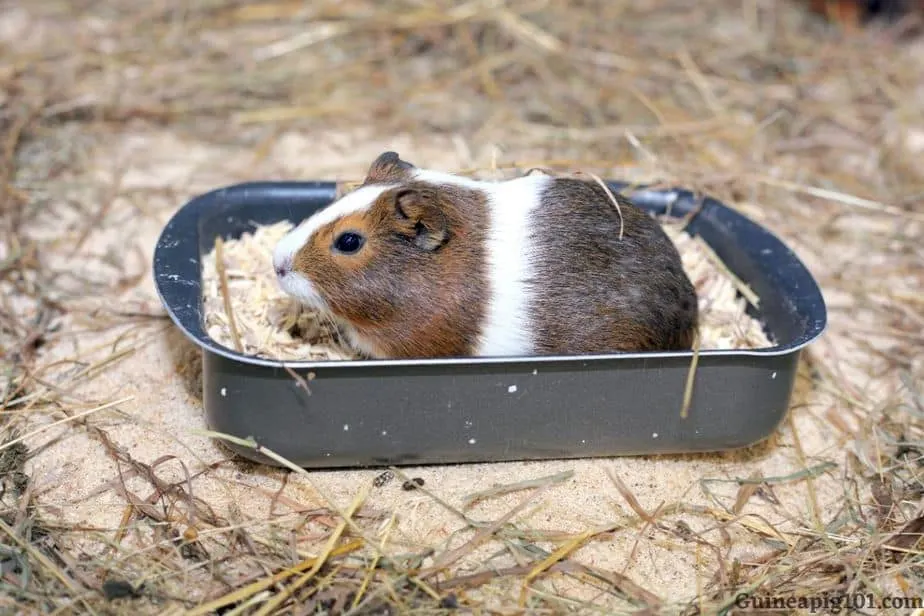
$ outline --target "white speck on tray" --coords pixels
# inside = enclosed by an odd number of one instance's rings
[[[532,372],[533,375],[537,375],[538,373],[538,369],[534,369]]]
[[[465,422],[465,426],[466,428],[470,428],[473,426],[473,422],[470,420],[466,420]]]
[[[227,395],[227,389],[223,387],[220,391],[220,395],[223,397],[226,397]]]
[[[771,379],[776,379],[777,375],[777,373],[778,372],[774,371],[771,376]]]
[[[655,433],[652,433],[652,438],[658,438],[659,434],[657,432],[653,432]]]
[[[515,385],[510,385],[508,388],[508,393],[515,393],[517,390],[517,386]]]
[[[387,436],[388,433],[387,430],[383,430],[381,433],[382,436]]]
[[[345,431],[349,431],[349,426],[348,424],[344,424],[343,429]]]
[[[472,439],[469,439],[468,443],[472,445],[476,444],[476,439],[474,438],[470,438]]]
[[[586,440],[583,440],[582,438],[581,443],[582,444],[586,444]]]

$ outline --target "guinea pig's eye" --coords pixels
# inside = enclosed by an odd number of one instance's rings
[[[339,252],[345,254],[353,254],[359,251],[366,239],[360,234],[353,232],[342,232],[335,240],[333,246]]]

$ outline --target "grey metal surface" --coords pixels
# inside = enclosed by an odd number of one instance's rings
[[[769,436],[786,415],[801,350],[824,332],[827,313],[819,287],[797,257],[771,233],[713,199],[698,200],[683,190],[630,192],[632,200],[649,211],[683,216],[699,208],[688,229],[708,242],[734,273],[751,285],[761,298],[761,315],[777,344],[771,349],[740,351],[705,350],[700,353],[691,408],[686,419],[680,413],[692,352],[525,358],[478,358],[333,362],[286,362],[299,375],[313,374],[308,395],[278,361],[242,356],[208,338],[203,328],[200,263],[218,235],[231,239],[259,224],[288,219],[296,223],[333,200],[337,185],[331,182],[238,184],[202,195],[182,207],[165,227],[155,252],[154,273],[158,292],[174,322],[203,350],[204,403],[210,429],[244,438],[249,437],[302,467],[319,468],[563,458],[723,450],[750,445]],[[249,448],[231,447],[242,455],[259,462],[270,462]],[[611,181],[611,187],[620,191],[625,185]]]

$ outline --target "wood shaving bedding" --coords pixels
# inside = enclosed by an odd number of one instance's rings
[[[301,306],[278,287],[270,258],[274,246],[293,226],[289,221],[282,222],[261,226],[237,239],[224,241],[222,251],[229,298],[244,354],[279,360],[326,360],[355,359],[359,356],[340,341],[336,327],[315,312]],[[772,346],[759,321],[746,313],[747,299],[739,294],[740,284],[701,240],[690,235],[676,223],[668,223],[663,226],[680,253],[684,268],[696,288],[700,310],[700,349],[746,349]],[[203,258],[203,292],[206,332],[215,341],[230,348],[235,348],[230,321],[224,307],[214,249]],[[744,294],[753,297],[753,292],[745,288]]]
[[[293,226],[289,221],[283,221],[272,225],[258,226],[253,233],[245,233],[238,239],[223,241],[224,266],[232,312],[240,336],[243,354],[273,359],[292,360],[327,360],[354,359],[357,355],[338,340],[336,327],[316,312],[305,308],[283,292],[277,283],[272,265],[272,251],[275,245]],[[224,308],[214,248],[203,259],[203,295],[206,331],[213,340],[230,348],[235,348],[229,318]]]

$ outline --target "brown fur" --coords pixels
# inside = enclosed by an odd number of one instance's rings
[[[348,323],[375,356],[395,358],[470,356],[475,352],[488,301],[487,256],[488,205],[485,193],[457,186],[437,186],[412,179],[414,166],[388,151],[371,164],[363,185],[397,184],[380,195],[367,211],[348,215],[321,228],[295,256],[294,269],[309,278],[327,302],[334,316]],[[692,345],[698,321],[697,298],[674,246],[658,223],[623,197],[617,194],[625,227],[623,239],[619,239],[620,219],[606,192],[590,181],[556,178],[545,188],[529,223],[535,246],[535,279],[522,282],[533,286],[535,301],[529,311],[537,342],[536,354],[577,354],[611,352],[688,350]],[[338,235],[349,229],[366,237],[365,247],[354,255],[343,255],[332,248]]]
[[[308,277],[325,297],[334,315],[347,322],[373,347],[377,355],[394,358],[456,356],[466,356],[474,353],[487,299],[487,262],[484,250],[487,219],[487,203],[483,193],[456,187],[437,187],[426,183],[405,182],[382,194],[368,211],[343,218],[322,228],[295,256],[295,269]],[[406,170],[396,160],[379,158],[370,170],[366,184],[407,180]],[[366,246],[354,255],[341,255],[330,248],[339,233],[348,229],[365,234]]]
[[[624,222],[623,237],[619,239],[620,219],[607,194],[596,183],[575,179],[557,178],[542,194],[540,207],[534,212],[531,227],[534,241],[538,243],[535,286],[538,299],[532,310],[539,353],[560,354],[687,350],[692,346],[698,319],[697,298],[692,284],[682,268],[679,253],[657,222],[621,195],[616,194]]]
[[[382,154],[371,164],[363,185],[370,184],[393,183],[401,182],[409,179],[409,172],[415,168],[414,165],[401,159],[397,153],[392,151],[387,151]]]
[[[341,233],[347,231],[359,232],[368,237],[370,231],[368,218],[362,214],[353,214],[344,217],[319,229],[312,239],[312,250],[310,254],[304,249],[297,254],[295,262],[296,269],[307,267],[307,259],[324,252],[328,252],[333,263],[337,268],[355,273],[367,266],[373,254],[373,251],[363,250],[354,255],[343,255],[330,250],[337,236]]]

